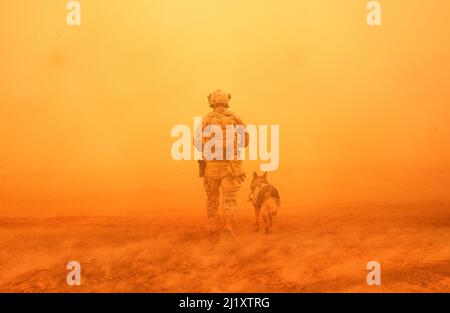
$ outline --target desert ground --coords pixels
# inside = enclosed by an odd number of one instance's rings
[[[317,209],[294,214],[280,211],[272,234],[254,233],[251,214],[237,214],[236,238],[223,238],[215,244],[207,239],[203,215],[189,216],[185,215],[144,217],[102,217],[0,218],[0,292],[450,292],[450,207],[448,203],[437,202],[411,205],[377,204],[358,204]],[[66,264],[74,259],[81,264],[81,286],[67,286],[66,281]],[[373,260],[381,263],[381,286],[368,286],[366,282],[366,264]]]

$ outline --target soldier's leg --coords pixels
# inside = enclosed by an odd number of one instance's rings
[[[220,180],[204,177],[204,185],[207,196],[207,201],[206,208],[207,206],[208,227],[209,232],[217,232],[220,228],[220,224],[218,212],[220,203]]]
[[[241,184],[240,180],[234,177],[230,176],[225,176],[227,177],[222,178],[221,182],[222,192],[223,210],[224,220],[224,229],[231,231],[234,223],[234,217],[235,211],[237,204],[236,197],[239,190]]]

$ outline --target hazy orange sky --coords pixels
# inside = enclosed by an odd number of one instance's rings
[[[268,177],[280,190],[284,207],[300,211],[319,204],[336,204],[359,201],[384,201],[399,202],[449,198],[450,182],[450,2],[442,0],[382,1],[382,27],[369,27],[366,22],[366,0],[252,1],[199,0],[191,1],[146,0],[123,1],[81,1],[81,27],[71,27],[66,24],[66,0],[17,0],[0,2],[0,215],[74,215],[83,214],[134,215],[197,210],[203,214],[205,197],[195,161],[173,161],[170,155],[172,126],[181,123],[192,126],[192,117],[208,113],[207,94],[220,87],[233,95],[230,105],[248,124],[280,124],[281,139],[280,168]],[[249,178],[240,193],[240,211],[250,210],[247,201]],[[259,161],[244,164],[248,176],[259,167]]]

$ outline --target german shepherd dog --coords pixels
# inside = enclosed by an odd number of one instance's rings
[[[277,213],[281,203],[279,193],[277,189],[273,186],[268,183],[267,178],[267,172],[260,176],[255,172],[253,174],[253,179],[251,183],[251,192],[249,196],[249,200],[253,205],[255,209],[255,231],[258,232],[259,230],[260,215],[264,222],[266,234],[270,233],[272,226],[273,219]]]

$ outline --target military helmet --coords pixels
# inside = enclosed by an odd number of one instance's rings
[[[214,108],[216,106],[220,104],[226,107],[230,107],[229,106],[228,104],[231,98],[231,95],[219,89],[208,95],[208,100],[210,107]]]

